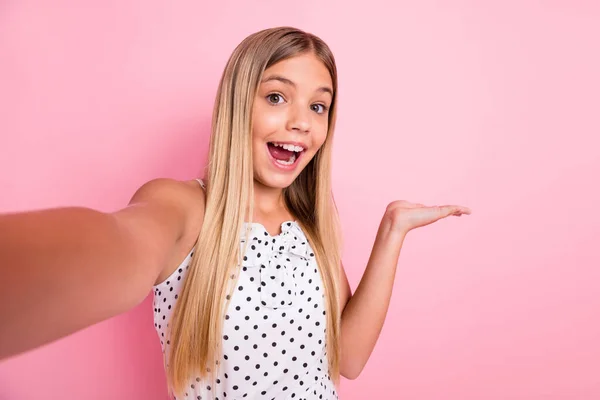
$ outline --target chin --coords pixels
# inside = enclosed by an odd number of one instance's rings
[[[270,188],[284,189],[290,186],[295,180],[297,176],[283,176],[279,174],[274,174],[270,171],[266,174],[262,174],[261,179],[258,181],[263,185]],[[269,177],[266,179],[262,178],[266,175]]]

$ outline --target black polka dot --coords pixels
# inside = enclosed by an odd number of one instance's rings
[[[283,374],[291,374],[307,394],[303,396],[290,389],[289,384],[280,389],[292,398],[301,398],[307,400],[306,395],[329,399],[336,392],[328,382],[330,378],[322,357],[316,358],[319,354],[326,356],[324,343],[326,332],[326,312],[323,306],[325,296],[320,275],[314,253],[296,224],[286,223],[280,234],[270,238],[265,228],[262,232],[254,231],[253,239],[242,259],[251,262],[237,267],[234,273],[227,275],[232,279],[237,279],[237,283],[223,301],[227,308],[223,315],[224,320],[222,336],[223,344],[222,362],[214,361],[223,368],[221,377],[229,380],[227,387],[236,393],[221,391],[213,398],[247,398],[252,393],[266,393],[281,381],[262,379],[270,375],[278,378]],[[169,318],[183,287],[189,265],[183,264],[163,284],[155,287],[153,303],[155,326],[160,338],[168,339],[168,325],[162,326]],[[197,391],[201,381],[198,376],[188,387]],[[315,369],[313,374],[304,376],[312,367],[319,365],[324,368]],[[299,251],[305,251],[303,257],[291,257]],[[170,340],[161,341],[161,347],[170,346]],[[286,305],[294,308],[278,311],[281,307]],[[307,385],[314,380],[320,385]],[[209,390],[218,391],[211,387],[201,385]],[[251,229],[263,229],[259,224]],[[221,385],[220,379],[215,379],[216,384]],[[264,236],[269,239],[257,239]],[[261,320],[269,323],[260,324]],[[238,357],[230,356],[239,353]]]

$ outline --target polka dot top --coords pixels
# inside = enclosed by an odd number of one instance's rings
[[[236,287],[224,316],[222,347],[223,351],[216,377],[216,384],[212,386],[197,377],[190,377],[184,399],[262,399],[289,400],[338,399],[337,391],[329,374],[326,347],[326,317],[323,286],[315,256],[299,224],[292,220],[282,223],[280,234],[272,237],[260,223],[244,223],[249,232],[249,242],[241,263]],[[170,345],[166,338],[171,316],[184,282],[194,250],[193,248],[178,268],[165,280],[154,287],[154,324],[160,340],[164,357]],[[245,244],[245,236],[242,231],[240,235],[240,250]]]

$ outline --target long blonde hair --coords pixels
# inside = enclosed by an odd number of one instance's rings
[[[333,200],[331,185],[331,158],[336,109],[337,73],[334,57],[327,45],[319,37],[292,27],[280,27],[260,31],[249,36],[241,42],[230,57],[221,78],[214,107],[206,184],[206,211],[186,280],[170,325],[171,352],[165,355],[168,383],[172,393],[182,394],[191,377],[200,377],[214,382],[218,368],[221,346],[223,316],[228,305],[238,276],[240,249],[240,233],[244,225],[247,209],[251,221],[254,204],[253,187],[254,183],[251,139],[253,102],[265,69],[278,62],[294,56],[311,52],[321,60],[331,75],[334,95],[329,114],[328,135],[323,145],[293,183],[283,191],[286,205],[304,231],[315,254],[324,284],[327,321],[326,342],[329,365],[329,373],[335,383],[339,383],[340,343],[340,311],[338,297],[341,240],[337,210]]]

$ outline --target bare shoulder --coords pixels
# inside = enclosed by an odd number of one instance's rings
[[[201,228],[205,209],[205,194],[198,181],[194,180],[184,181],[168,178],[156,178],[145,183],[136,190],[126,208],[118,212],[120,219],[132,229],[141,242],[147,243],[150,251],[154,253],[161,260],[156,283],[160,282],[177,268],[177,260],[182,260],[194,245]]]
[[[194,180],[182,181],[178,181],[178,184],[182,186],[181,190],[182,202],[185,212],[185,218],[186,220],[184,234],[182,240],[184,247],[192,247],[196,240],[201,229],[204,218],[206,199],[206,194],[204,189],[197,180],[193,179]]]
[[[184,181],[168,178],[156,178],[145,183],[136,191],[130,201],[130,205],[155,203],[175,209],[183,218],[182,235],[185,235],[188,226],[193,226],[198,216],[202,217],[204,213],[205,203],[205,196],[204,191],[197,180],[188,180]]]
[[[140,186],[134,194],[130,203],[145,202],[155,200],[172,202],[174,204],[182,205],[189,201],[193,201],[204,200],[203,192],[197,180],[189,180],[183,181],[170,178],[157,178],[149,181]]]
[[[149,191],[149,195],[155,195],[158,199],[166,198],[168,202],[172,202],[177,212],[176,219],[180,220],[180,233],[177,241],[173,247],[171,254],[157,278],[155,284],[159,284],[169,277],[178,267],[180,263],[184,260],[196,243],[204,220],[204,214],[206,202],[206,194],[198,181],[194,179],[190,180],[182,181],[171,179],[160,178],[153,181],[148,182]]]

